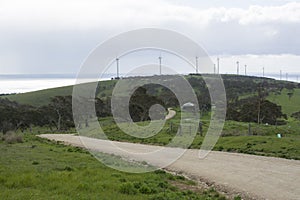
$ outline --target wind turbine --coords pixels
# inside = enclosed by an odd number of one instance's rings
[[[282,80],[282,70],[280,70],[280,80]]]
[[[117,68],[117,77],[115,78],[119,79],[119,58],[117,56],[116,60]]]
[[[162,58],[160,54],[159,59],[159,75],[163,74],[162,73]]]
[[[219,63],[220,59],[218,56],[217,61],[217,72],[219,75],[220,71],[219,72],[220,69],[220,61]]]
[[[216,74],[216,64],[214,64],[214,74]]]
[[[198,74],[198,57],[196,55],[196,74]]]
[[[247,65],[245,65],[245,77],[247,74]]]
[[[239,75],[239,61],[236,62],[237,66],[237,75]]]

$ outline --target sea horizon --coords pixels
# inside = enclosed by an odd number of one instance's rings
[[[77,80],[77,74],[0,74],[0,94],[14,94],[30,92],[59,87],[70,86],[76,84]],[[289,73],[287,78],[286,74],[282,74],[281,80],[285,81],[298,82],[300,77],[300,73]],[[266,73],[264,77],[269,78],[280,80],[280,74],[272,73]],[[109,80],[117,76],[114,74],[105,74],[98,80]],[[250,73],[246,75],[249,76],[263,77],[262,74]],[[120,77],[125,77],[125,74],[120,74]],[[232,73],[223,73],[226,74],[234,74]],[[239,74],[242,75],[244,74]]]

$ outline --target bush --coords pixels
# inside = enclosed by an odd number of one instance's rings
[[[234,200],[240,200],[243,199],[239,196],[236,196],[235,195]]]
[[[152,192],[152,190],[146,185],[141,185],[143,186],[139,189],[140,193],[145,194],[151,194]]]
[[[40,163],[36,161],[34,161],[33,160],[32,165],[38,165]]]
[[[216,149],[219,151],[223,151],[224,149],[224,147],[222,146],[220,146]]]
[[[137,194],[137,190],[132,183],[123,183],[120,187],[120,193],[125,194],[127,194],[132,195]]]
[[[2,140],[9,144],[20,143],[24,142],[23,141],[23,140],[22,136],[17,134],[14,132],[8,131],[10,132],[8,132],[4,135],[2,136]]]

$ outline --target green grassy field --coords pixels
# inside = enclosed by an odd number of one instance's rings
[[[69,86],[65,87],[62,87],[44,90],[19,94],[13,95],[4,96],[3,98],[7,98],[12,101],[15,101],[21,104],[24,104],[36,106],[40,106],[47,105],[50,101],[51,98],[57,96],[65,96],[72,95],[73,87],[74,86]]]
[[[288,94],[290,91],[284,88],[280,94],[272,93],[268,96],[268,100],[269,100],[277,104],[282,106],[282,112],[290,116],[294,113],[300,111],[300,89],[294,89],[293,94],[290,99]]]
[[[48,141],[29,134],[24,134],[24,143],[8,144],[2,140],[0,144],[0,199],[94,199],[125,199],[171,199],[226,199],[213,189],[208,189],[190,190],[186,188],[195,188],[196,183],[188,180],[181,176],[175,176],[160,170],[154,172],[141,174],[132,174],[120,172],[107,167],[99,162],[85,150]],[[113,159],[117,162],[118,157]]]
[[[25,104],[35,106],[41,106],[49,104],[51,99],[52,98],[56,96],[67,96],[72,95],[73,91],[73,86],[65,86],[67,87],[62,87],[43,90],[38,91],[19,94],[3,96],[1,97],[0,98],[7,98],[12,101],[15,101],[21,104]],[[113,87],[116,81],[114,80],[110,80],[108,81],[101,81],[101,88],[98,90],[102,91],[98,93],[98,97],[100,97],[104,98],[110,95]]]
[[[234,121],[226,121],[221,136],[218,141],[213,150],[220,151],[245,153],[250,154],[277,157],[300,160],[300,133],[299,131],[300,121],[291,119],[289,119],[287,124],[280,126],[251,123],[251,131],[249,136],[249,123],[238,122]],[[168,145],[177,133],[181,112],[177,111],[177,115],[172,119],[168,121],[159,133],[147,138],[138,138],[125,133],[116,125],[112,117],[101,118],[99,122],[107,138],[111,140],[157,145]],[[197,134],[189,148],[200,149],[209,125],[209,115],[202,116],[203,130],[203,136]],[[174,145],[178,147],[186,147],[186,143],[190,138],[189,126],[182,129],[182,134]],[[88,136],[103,139],[105,139],[104,135],[94,130],[91,130]],[[142,126],[148,125],[148,122],[138,122],[137,125]],[[281,134],[283,138],[277,138],[277,134]],[[45,130],[39,132],[43,133]]]

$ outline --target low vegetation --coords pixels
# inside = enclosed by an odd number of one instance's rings
[[[300,121],[296,120],[289,120],[286,125],[279,126],[253,123],[248,123],[232,121],[226,121],[222,134],[213,150],[221,151],[245,153],[250,154],[277,157],[300,160],[300,136],[298,129]],[[177,133],[180,122],[180,113],[178,110],[176,117],[167,122],[163,129],[157,134],[151,137],[143,139],[144,138],[137,138],[129,135],[122,132],[112,119],[111,117],[104,118],[99,121],[106,135],[110,140],[125,141],[137,143],[160,145],[164,145],[169,144],[172,139]],[[200,149],[209,125],[208,115],[202,117],[203,135],[197,134],[189,148]],[[189,127],[182,129],[183,133],[182,136],[176,136],[181,138],[177,144],[180,147],[190,136],[189,131]],[[91,131],[91,137],[101,137],[99,133]],[[148,122],[139,122],[138,124],[142,126]],[[280,134],[282,138],[278,138],[277,134]]]
[[[274,156],[292,159],[300,159],[299,132],[300,119],[299,115],[300,109],[299,101],[300,95],[299,85],[295,83],[264,78],[230,75],[223,75],[224,83],[227,95],[227,118],[220,138],[214,150],[245,153],[270,156]],[[55,89],[15,95],[0,97],[0,130],[4,135],[10,131],[16,132],[47,133],[75,132],[72,111],[72,96],[67,96],[71,91],[69,87],[57,88],[57,94],[62,96],[55,96]],[[142,139],[131,136],[121,131],[111,116],[110,99],[116,80],[99,82],[97,87],[96,110],[99,121],[108,139],[158,145],[168,145],[179,129],[181,112],[176,97],[170,90],[154,84],[149,84],[137,89],[130,100],[130,116],[140,126],[149,125],[149,108],[155,104],[160,104],[166,108],[173,107],[177,112],[176,117],[168,121],[159,133],[151,137]],[[190,75],[186,77],[194,89],[200,103],[201,117],[201,126],[198,134],[189,148],[200,148],[209,125],[211,108],[208,90],[203,78],[198,75]],[[192,128],[187,126],[182,128],[181,138],[175,146],[185,146]],[[43,98],[41,106],[34,106],[37,96]],[[105,138],[94,131],[90,131],[89,136],[94,137]],[[89,126],[86,114],[80,126]],[[31,95],[32,105],[20,104],[27,101]],[[158,119],[163,118],[163,113],[159,113]],[[123,119],[123,123],[127,123],[128,119]],[[282,137],[277,139],[278,133]],[[9,100],[19,101],[14,102]]]
[[[0,199],[156,199],[225,199],[225,197],[216,192],[213,188],[194,190],[196,183],[188,180],[181,176],[175,176],[160,170],[151,173],[141,174],[129,174],[110,169],[99,162],[86,151],[80,148],[67,146],[36,137],[35,134],[50,133],[76,133],[72,110],[72,86],[52,89],[23,94],[5,95],[0,97]],[[218,141],[213,150],[229,152],[235,152],[300,160],[300,135],[299,131],[300,121],[300,88],[298,84],[289,82],[278,81],[271,79],[230,75],[223,75],[224,83],[227,95],[227,117],[224,128]],[[169,90],[157,85],[150,84],[140,88],[135,92],[130,100],[130,114],[134,122],[141,126],[149,125],[149,108],[153,105],[158,103],[167,108],[172,107],[177,111],[176,116],[167,122],[159,133],[147,138],[141,138],[133,137],[121,131],[114,121],[110,109],[111,93],[117,81],[112,80],[102,82],[98,84],[95,101],[97,116],[102,127],[108,139],[112,140],[159,145],[167,145],[178,132],[179,139],[174,146],[185,147],[186,141],[189,140],[192,128],[188,125],[180,127],[181,115],[187,115],[181,110],[176,96]],[[201,123],[197,134],[189,148],[200,149],[210,123],[211,107],[210,99],[207,87],[200,75],[190,75],[186,77],[194,89],[200,103]],[[98,153],[111,162],[120,163],[131,168],[137,168],[141,166],[134,163],[127,162],[119,157]],[[104,139],[103,135],[91,130],[88,136]],[[80,126],[89,127],[88,120],[82,122]],[[163,112],[158,115],[157,121],[163,117]],[[126,125],[129,119],[125,119],[121,122]],[[87,99],[78,99],[85,102]],[[241,199],[238,195],[235,199]],[[83,119],[90,117],[86,115]]]
[[[1,136],[2,140],[3,141],[9,144],[20,143],[24,142],[23,141],[23,135],[21,134],[17,134],[14,132],[10,131],[4,135]]]
[[[30,134],[25,134],[23,143],[9,144],[3,141],[0,142],[0,199],[100,199],[171,199],[205,199],[220,200],[226,198],[212,189],[202,189],[197,192],[189,190],[182,190],[176,183],[184,184],[188,189],[190,185],[197,184],[190,181],[181,176],[175,176],[160,170],[151,173],[137,174],[130,174],[117,171],[107,167],[99,162],[86,151],[80,148],[68,146],[42,139]]]

